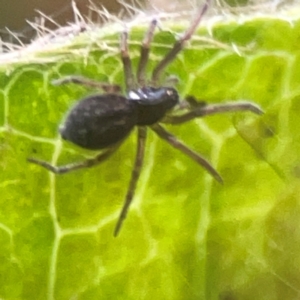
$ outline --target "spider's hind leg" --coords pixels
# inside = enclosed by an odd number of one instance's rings
[[[107,149],[93,158],[90,158],[80,162],[74,163],[69,164],[61,166],[54,166],[49,163],[45,161],[34,158],[27,158],[27,161],[36,164],[45,168],[53,173],[58,174],[62,174],[71,172],[79,169],[92,167],[104,161],[108,158],[119,148],[120,144],[120,143],[112,147]]]
[[[123,206],[116,225],[114,232],[114,236],[117,236],[122,226],[123,222],[125,219],[130,206],[134,196],[135,191],[140,174],[143,163],[145,147],[146,138],[147,132],[147,128],[143,126],[139,126],[141,127],[138,127],[138,134],[137,149],[134,166],[133,168],[131,177],[128,190],[125,199]]]

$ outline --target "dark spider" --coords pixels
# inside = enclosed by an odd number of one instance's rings
[[[257,114],[262,114],[262,110],[255,104],[248,102],[236,102],[221,104],[206,104],[202,102],[197,102],[195,98],[190,96],[183,101],[179,101],[178,91],[172,87],[165,87],[160,85],[160,77],[166,66],[172,62],[183,48],[186,42],[190,40],[204,14],[208,8],[210,0],[206,0],[205,4],[200,8],[195,19],[183,35],[175,43],[172,48],[153,70],[150,82],[146,78],[146,66],[148,62],[150,46],[157,23],[156,19],[152,21],[142,43],[140,58],[135,79],[128,50],[128,34],[125,30],[121,35],[121,42],[120,47],[125,79],[126,96],[120,95],[121,87],[118,85],[103,83],[80,77],[71,76],[60,79],[54,83],[59,84],[73,83],[100,88],[106,93],[92,95],[81,100],[69,111],[63,124],[59,130],[62,138],[87,149],[97,150],[106,149],[95,157],[84,161],[57,167],[47,162],[28,157],[28,161],[39,165],[56,174],[66,173],[78,169],[94,166],[104,161],[116,151],[135,126],[138,130],[137,151],[130,181],[124,204],[113,234],[117,236],[133,198],[143,162],[147,130],[148,126],[162,139],[194,160],[209,172],[218,182],[222,183],[222,177],[207,160],[184,144],[160,125],[160,123],[173,124],[180,124],[191,120],[195,118],[219,113],[237,111],[250,111]],[[185,112],[175,115],[170,113],[176,105],[179,111],[184,108]]]

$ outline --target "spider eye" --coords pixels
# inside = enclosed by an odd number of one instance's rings
[[[170,89],[166,90],[166,92],[168,96],[172,96],[174,93],[174,91]]]

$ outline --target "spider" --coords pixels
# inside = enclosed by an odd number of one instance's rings
[[[104,150],[94,157],[83,161],[60,166],[54,166],[44,161],[33,158],[28,158],[29,162],[39,165],[56,174],[66,173],[79,169],[91,167],[101,163],[108,158],[117,150],[135,126],[137,129],[137,150],[127,193],[117,222],[114,231],[114,236],[117,236],[125,219],[133,198],[143,163],[147,131],[148,127],[169,144],[189,157],[209,172],[218,182],[222,183],[222,178],[213,166],[203,157],[187,146],[164,128],[161,124],[181,124],[196,118],[220,113],[238,111],[248,111],[258,114],[264,113],[257,105],[250,102],[228,102],[224,104],[207,104],[197,101],[192,95],[181,101],[177,90],[173,87],[160,85],[161,76],[166,67],[173,61],[194,33],[208,8],[210,0],[206,0],[205,4],[199,9],[195,18],[185,32],[174,44],[171,49],[153,69],[150,81],[146,77],[146,68],[149,58],[150,47],[157,24],[156,19],[152,20],[141,44],[140,57],[135,78],[128,49],[128,33],[125,29],[121,34],[120,49],[125,81],[126,96],[121,94],[121,87],[115,84],[103,83],[82,77],[70,76],[59,79],[53,83],[59,84],[74,83],[102,89],[105,93],[88,96],[79,101],[71,108],[59,130],[62,138],[87,149]],[[174,114],[175,107],[180,113]]]

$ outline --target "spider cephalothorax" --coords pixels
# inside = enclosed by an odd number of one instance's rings
[[[88,96],[77,102],[70,110],[60,128],[62,138],[87,149],[98,150],[104,150],[94,158],[63,166],[53,166],[45,161],[29,158],[30,162],[40,165],[57,174],[66,173],[77,169],[89,167],[99,164],[112,155],[119,147],[134,127],[137,127],[138,134],[137,151],[128,190],[125,199],[114,233],[115,237],[118,234],[133,198],[143,161],[147,131],[148,127],[168,143],[188,156],[208,171],[217,181],[222,182],[221,176],[207,160],[184,144],[160,125],[161,123],[174,124],[180,124],[191,120],[195,118],[219,113],[237,111],[250,111],[257,114],[262,114],[261,108],[250,102],[228,102],[224,104],[206,104],[202,102],[197,102],[195,98],[190,96],[180,100],[176,89],[159,85],[161,75],[167,65],[174,60],[179,52],[184,48],[184,44],[191,38],[209,5],[209,0],[199,10],[194,21],[166,55],[155,67],[149,80],[147,80],[145,71],[149,58],[149,51],[157,21],[152,21],[141,45],[141,54],[135,78],[133,74],[128,48],[128,34],[125,30],[121,35],[121,42],[120,49],[124,72],[124,78],[126,89],[126,96],[120,94],[121,86],[114,84],[103,83],[80,77],[72,76],[57,80],[55,84],[75,83],[102,89],[105,93]],[[172,109],[177,106],[177,114],[172,114]],[[180,115],[180,107],[185,108]],[[181,106],[177,105],[180,101]]]

